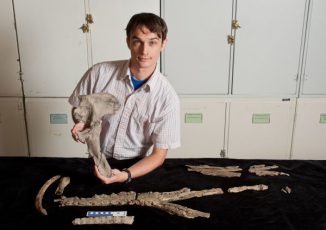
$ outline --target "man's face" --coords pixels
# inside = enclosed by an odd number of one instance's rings
[[[131,33],[129,38],[127,38],[127,43],[131,53],[131,63],[133,67],[141,69],[151,69],[155,68],[158,58],[159,60],[160,52],[165,48],[166,40],[162,41],[162,39],[158,37],[157,33],[153,33],[145,27],[138,27]]]

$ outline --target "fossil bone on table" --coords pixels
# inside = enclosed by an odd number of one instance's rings
[[[289,174],[287,173],[276,171],[271,170],[271,169],[275,169],[279,167],[276,165],[267,166],[264,164],[258,164],[260,165],[256,165],[250,166],[249,171],[250,173],[254,173],[259,176],[277,176],[282,175],[289,176]]]
[[[111,168],[105,156],[100,149],[100,138],[102,117],[115,114],[115,112],[119,110],[121,105],[115,96],[107,93],[96,93],[98,94],[84,95],[79,96],[80,102],[79,106],[74,109],[73,116],[77,121],[85,123],[86,128],[82,131],[78,133],[78,137],[82,142],[86,142],[90,156],[93,158],[95,164],[98,168],[101,174],[108,177],[111,177]]]
[[[223,194],[223,190],[219,188],[205,189],[207,190],[192,191],[188,188],[184,188],[179,190],[168,192],[153,192],[137,193],[133,191],[127,192],[120,192],[117,194],[114,193],[110,195],[103,194],[101,195],[95,195],[89,198],[71,197],[66,197],[62,196],[61,198],[55,200],[55,202],[59,202],[59,206],[106,206],[115,205],[119,206],[124,205],[135,205],[151,207],[159,209],[167,212],[170,214],[175,214],[182,217],[189,218],[193,218],[200,217],[209,218],[211,213],[202,212],[177,204],[171,202],[175,201],[189,199],[195,197],[199,197]]]
[[[187,168],[188,166],[188,171],[195,171],[201,173],[205,175],[217,176],[224,177],[240,177],[242,169],[238,166],[231,166],[221,167],[205,165],[186,165]]]

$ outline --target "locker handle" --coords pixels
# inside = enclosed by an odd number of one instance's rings
[[[90,29],[90,24],[93,24],[94,23],[93,16],[90,14],[86,14],[85,21],[86,21],[80,28],[83,32],[84,33],[88,33]]]
[[[238,20],[233,20],[232,23],[232,29],[236,29],[234,30],[241,28],[240,23]]]
[[[90,14],[86,14],[86,22],[90,24],[93,24],[94,23],[93,16]]]
[[[234,43],[234,37],[232,35],[228,35],[227,38],[227,40],[228,44],[233,45]]]

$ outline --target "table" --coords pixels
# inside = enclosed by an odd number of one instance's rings
[[[0,229],[22,229],[26,228],[33,229],[160,229],[166,230],[172,227],[179,229],[211,230],[216,229],[302,229],[306,230],[319,229],[326,229],[326,161],[292,160],[255,160],[202,158],[198,159],[167,159],[162,166],[149,174],[133,180],[130,184],[120,184],[104,185],[93,175],[91,159],[81,158],[39,158],[17,157],[0,157]],[[210,218],[201,218],[189,219],[170,214],[154,208],[135,206],[85,207],[60,207],[54,202],[56,185],[51,185],[43,197],[43,206],[48,210],[48,216],[43,216],[35,210],[34,202],[37,192],[45,182],[54,175],[70,176],[71,182],[64,192],[65,196],[91,197],[95,194],[109,194],[124,191],[146,192],[151,191],[164,192],[178,190],[185,187],[195,190],[218,188],[223,189],[224,194],[189,199],[175,202],[184,206],[211,214]],[[93,225],[75,226],[70,222],[75,218],[84,216],[88,210],[128,211],[128,215],[136,216],[133,225]],[[241,177],[226,178],[204,175],[197,172],[188,172],[186,165],[201,165],[203,164],[214,166],[233,166],[237,165],[243,169]],[[248,171],[249,167],[256,164],[276,165],[280,167],[274,170],[287,173],[291,176],[258,176]],[[246,191],[239,193],[228,193],[227,189],[235,186],[262,184],[269,185],[268,191]],[[111,166],[122,169],[133,163],[134,160],[121,161],[109,160]],[[287,186],[292,189],[290,194],[280,191]]]

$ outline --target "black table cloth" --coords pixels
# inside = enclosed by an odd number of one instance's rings
[[[170,228],[203,230],[224,229],[301,229],[305,230],[320,229],[326,229],[326,161],[288,160],[250,160],[228,159],[167,159],[162,166],[149,174],[133,180],[130,184],[120,184],[104,185],[93,175],[92,160],[82,158],[35,158],[13,157],[0,157],[0,229],[123,229],[162,229],[166,230]],[[106,194],[117,193],[121,191],[134,191],[138,193],[151,191],[164,192],[178,190],[185,187],[195,190],[218,188],[223,189],[224,194],[189,199],[175,202],[184,206],[211,214],[210,218],[201,218],[189,219],[170,214],[154,208],[134,206],[86,207],[60,207],[54,202],[57,183],[52,184],[44,195],[43,205],[47,210],[49,216],[43,216],[35,210],[34,202],[37,192],[48,179],[55,175],[70,176],[71,182],[64,192],[65,196],[91,197],[95,194]],[[73,219],[85,217],[87,211],[93,210],[106,211],[127,211],[129,216],[136,216],[133,225],[91,225],[75,226],[71,223]],[[187,164],[191,165],[232,166],[237,165],[243,169],[241,177],[231,178],[226,178],[204,175],[197,172],[187,172]],[[274,170],[290,174],[290,176],[258,176],[248,172],[249,167],[256,164],[276,165],[280,167]],[[263,184],[270,186],[268,190],[262,191],[246,191],[238,193],[227,193],[229,187]],[[132,164],[133,160],[123,161],[109,160],[111,166],[121,169]],[[291,188],[291,194],[280,191],[287,186]]]

